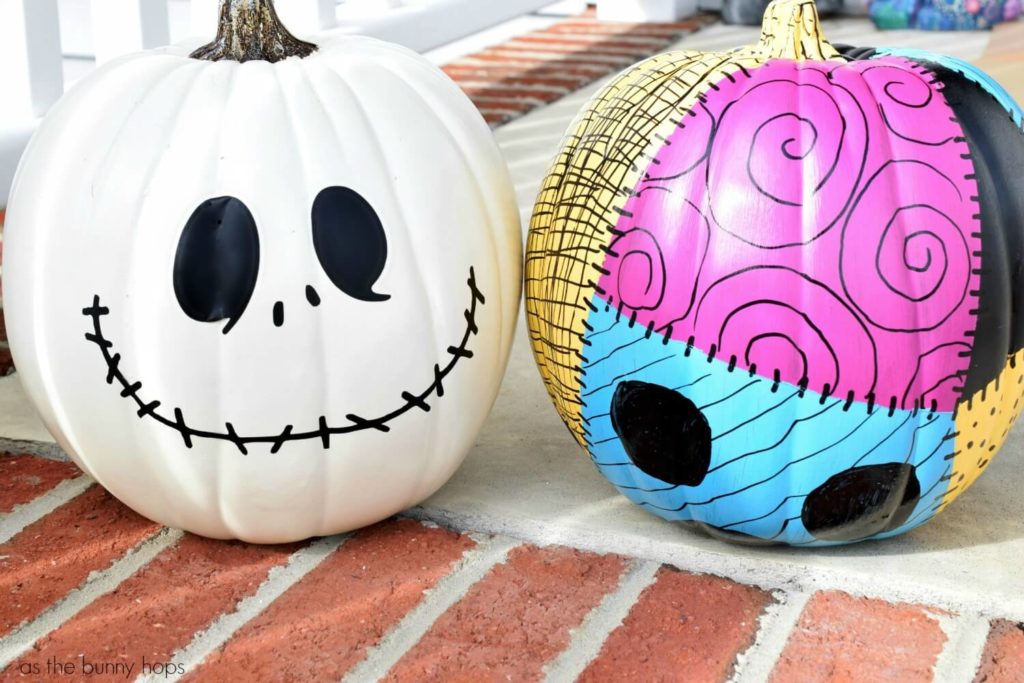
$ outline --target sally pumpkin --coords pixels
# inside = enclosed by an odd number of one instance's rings
[[[419,56],[402,48],[367,38],[343,37],[317,46],[294,39],[278,22],[269,0],[224,0],[218,40],[190,55],[173,49],[130,56],[103,68],[58,102],[30,144],[18,171],[5,230],[4,290],[11,345],[25,388],[59,443],[87,472],[134,509],[162,523],[213,537],[275,542],[334,533],[377,521],[425,498],[447,480],[469,450],[498,390],[513,333],[519,286],[517,210],[506,168],[483,119],[454,83]]]
[[[697,522],[716,535],[747,541],[823,544],[897,534],[923,523],[967,488],[991,460],[1021,409],[1024,334],[1020,277],[1024,212],[1024,143],[1020,110],[997,84],[962,62],[920,52],[837,49],[823,40],[811,2],[778,0],[768,8],[760,43],[726,53],[671,52],[640,63],[605,87],[585,109],[544,182],[533,216],[527,255],[527,313],[536,358],[556,408],[603,475],[631,500],[668,519]]]

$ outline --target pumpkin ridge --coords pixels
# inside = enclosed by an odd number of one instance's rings
[[[392,66],[388,69],[394,77],[407,83],[411,91],[419,100],[427,111],[432,113],[437,121],[441,123],[439,108],[430,102],[430,98],[420,89],[412,79],[407,79]],[[442,126],[449,137],[453,147],[468,167],[472,168],[471,155],[467,153],[464,141],[456,137],[450,128]],[[474,179],[473,186],[476,191],[477,201],[485,213],[491,214],[493,203],[488,200],[485,192],[479,181],[479,175],[474,172]],[[503,282],[505,275],[501,270],[502,259],[499,246],[492,242],[488,242],[494,263],[499,264],[498,280]],[[507,333],[503,319],[499,318],[498,325],[498,338],[502,344],[507,346],[510,342],[505,342]],[[463,98],[470,104],[472,104],[467,95],[454,83],[450,83],[453,94]],[[499,289],[496,295],[498,311],[504,309],[506,304]],[[521,255],[522,245],[520,242],[516,248],[516,252]],[[516,301],[517,310],[519,297],[517,292]],[[504,373],[504,368],[499,368],[499,372]],[[501,362],[499,357],[496,362]]]

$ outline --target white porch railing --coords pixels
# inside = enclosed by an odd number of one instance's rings
[[[0,207],[4,206],[17,162],[31,134],[46,111],[64,93],[66,74],[73,80],[95,66],[122,54],[164,45],[187,38],[211,40],[217,23],[218,0],[0,0]],[[553,4],[553,0],[277,0],[276,8],[284,23],[296,34],[316,40],[332,33],[360,33],[399,43],[421,52],[435,48],[499,23]],[[617,20],[642,21],[668,21],[696,11],[697,0],[597,0],[599,17]]]

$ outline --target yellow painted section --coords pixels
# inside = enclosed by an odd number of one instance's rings
[[[956,433],[953,464],[949,488],[944,497],[940,511],[972,484],[988,466],[1001,447],[1024,406],[1024,349],[1010,356],[999,377],[958,407],[955,425]]]
[[[600,275],[599,271],[621,211],[658,148],[711,85],[771,59],[843,60],[821,34],[814,4],[806,0],[778,0],[767,9],[761,39],[757,44],[722,53],[672,52],[646,59],[617,77],[588,103],[572,126],[542,185],[531,220],[526,259],[526,310],[532,348],[543,379],[561,417],[581,444],[585,442],[580,415],[578,367],[585,355],[583,342],[584,326]]]

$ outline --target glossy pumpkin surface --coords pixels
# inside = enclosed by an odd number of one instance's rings
[[[745,541],[824,545],[902,533],[926,521],[966,489],[990,462],[1020,411],[1022,391],[1020,277],[1024,212],[1024,144],[1019,109],[998,85],[962,62],[924,53],[832,47],[821,36],[813,3],[779,0],[768,7],[760,43],[725,53],[672,52],[640,63],[604,88],[581,114],[542,187],[533,215],[527,255],[527,312],[535,356],[556,408],[601,473],[632,501],[667,519],[698,522],[714,534]]]
[[[519,220],[508,172],[486,124],[466,96],[439,70],[409,50],[367,38],[344,37],[322,45],[305,58],[204,61],[174,50],[135,55],[103,67],[59,101],[32,141],[18,171],[5,229],[4,294],[10,341],[22,382],[59,444],[90,474],[132,508],[159,522],[213,537],[275,542],[332,534],[378,521],[424,499],[447,480],[470,449],[499,389],[514,330],[521,281]]]

